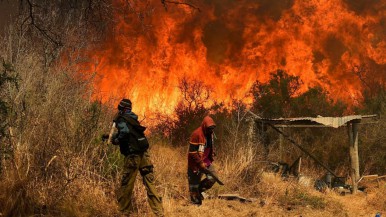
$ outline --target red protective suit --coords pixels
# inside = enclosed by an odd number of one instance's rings
[[[204,162],[207,168],[213,161],[213,157],[214,153],[213,146],[213,133],[208,134],[208,128],[215,125],[215,123],[211,117],[207,116],[203,120],[202,124],[191,134],[189,151],[188,158],[188,167],[195,172],[199,170],[201,162]]]

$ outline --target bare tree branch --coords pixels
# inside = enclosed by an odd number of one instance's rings
[[[180,80],[178,88],[179,88],[183,96],[184,101],[185,105],[190,109],[187,110],[191,111],[196,109],[200,107],[204,107],[205,103],[209,101],[212,91],[212,89],[201,81],[197,80],[192,80],[190,81],[185,77]]]
[[[357,76],[364,85],[370,89],[371,89],[371,88],[367,81],[368,78],[367,77],[368,70],[366,66],[364,65],[354,65],[353,64],[352,69],[353,74]]]
[[[22,25],[29,19],[30,19],[30,25],[31,25],[37,29],[42,35],[57,46],[59,47],[63,46],[62,42],[59,40],[53,38],[59,38],[57,37],[59,36],[50,31],[42,28],[41,26],[37,24],[34,14],[34,7],[36,7],[36,5],[29,0],[27,0],[28,8],[29,13],[27,17],[23,22]]]

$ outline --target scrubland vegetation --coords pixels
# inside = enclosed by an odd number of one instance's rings
[[[251,140],[246,111],[247,107],[257,114],[265,117],[328,116],[339,116],[347,114],[380,114],[378,122],[371,125],[361,125],[359,142],[361,165],[361,174],[386,174],[386,121],[385,117],[386,101],[385,83],[378,81],[366,86],[363,95],[363,101],[353,106],[331,100],[327,92],[319,87],[314,87],[303,93],[298,92],[302,82],[297,77],[288,75],[284,70],[273,71],[269,83],[256,82],[251,91],[253,105],[247,105],[237,100],[229,107],[219,102],[209,103],[211,89],[198,81],[180,81],[181,100],[173,115],[159,114],[153,121],[148,135],[151,142],[151,154],[155,169],[158,189],[163,198],[166,216],[371,216],[378,212],[386,212],[386,184],[382,180],[378,183],[369,182],[367,194],[341,196],[334,192],[320,193],[313,189],[313,181],[326,172],[289,143],[284,145],[284,162],[292,163],[298,156],[303,156],[302,173],[311,180],[309,185],[299,184],[296,179],[285,180],[269,171],[266,161],[279,161],[278,136],[268,128],[270,145],[265,147],[258,136]],[[64,26],[66,31],[58,40],[56,34],[46,35],[34,25],[19,30],[20,23],[15,23],[1,39],[0,61],[0,216],[121,216],[117,208],[115,193],[120,181],[122,158],[117,147],[106,145],[101,139],[101,134],[109,132],[117,98],[103,104],[94,95],[98,93],[93,87],[93,81],[98,75],[89,70],[86,74],[84,66],[89,64],[80,53],[89,38],[79,37],[83,34],[69,25]],[[216,133],[216,155],[215,165],[225,186],[216,185],[208,192],[214,198],[205,200],[201,208],[189,204],[186,170],[187,141],[192,130],[200,124],[202,119],[209,111],[217,124]],[[348,176],[349,161],[346,129],[311,129],[289,130],[291,136],[341,176]],[[152,216],[146,200],[146,192],[138,175],[135,191],[133,216]],[[254,198],[252,203],[215,199],[216,194],[235,193],[243,197]],[[79,20],[79,26],[85,25]]]

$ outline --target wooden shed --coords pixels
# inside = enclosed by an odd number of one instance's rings
[[[333,175],[336,176],[333,171],[332,171],[320,161],[291,138],[283,132],[283,128],[298,128],[321,127],[326,127],[335,128],[346,127],[348,134],[348,141],[350,161],[351,162],[350,175],[352,182],[352,191],[354,195],[358,189],[358,182],[360,179],[360,172],[359,163],[360,161],[358,153],[358,125],[372,123],[373,119],[377,117],[377,115],[355,115],[339,117],[324,117],[320,116],[316,117],[308,117],[286,118],[280,118],[274,119],[264,118],[257,115],[249,111],[252,116],[252,123],[257,124],[263,124],[272,127],[275,131],[279,133],[280,137],[280,142],[281,144],[284,138],[288,140],[297,147],[303,152],[309,156]],[[280,144],[280,148],[283,146]]]

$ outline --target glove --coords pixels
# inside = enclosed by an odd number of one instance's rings
[[[201,161],[203,162],[200,162],[199,166],[200,170],[206,170],[207,168],[205,162]]]
[[[118,138],[116,138],[112,140],[112,144],[115,145],[119,145],[119,141]]]

